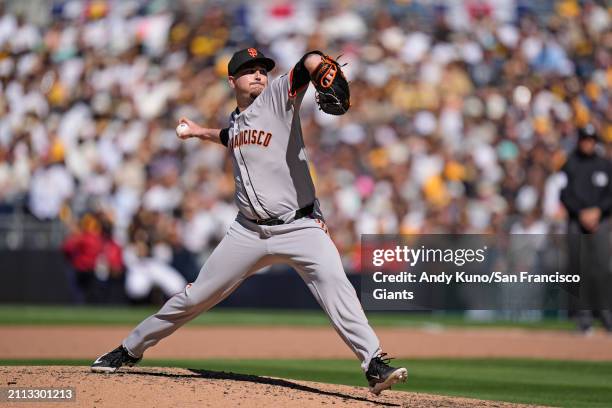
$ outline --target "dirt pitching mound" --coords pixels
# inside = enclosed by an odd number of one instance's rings
[[[138,367],[122,369],[124,371],[113,374],[92,374],[87,367],[47,366],[20,366],[10,367],[2,366],[0,370],[0,388],[37,387],[57,388],[74,387],[76,392],[76,402],[67,402],[60,406],[81,407],[214,407],[219,406],[262,407],[318,407],[322,405],[358,407],[364,406],[397,407],[502,407],[517,406],[513,404],[394,391],[387,391],[377,397],[369,393],[366,388],[264,377],[252,375],[193,369]],[[4,400],[1,407],[24,407],[24,402],[8,403]],[[29,402],[27,406],[49,407],[49,401],[36,404]]]

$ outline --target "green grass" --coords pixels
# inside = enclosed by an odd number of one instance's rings
[[[568,407],[609,407],[612,402],[612,362],[581,362],[517,359],[417,359],[408,361],[394,360],[397,364],[406,365],[409,370],[409,381],[394,388],[399,390],[501,401]],[[168,366],[240,373],[361,386],[366,385],[357,362],[352,360],[223,360],[145,360],[143,366]],[[91,361],[79,360],[0,360],[0,365],[89,365]]]
[[[158,309],[147,307],[91,307],[2,305],[0,309],[0,325],[53,325],[57,324],[74,325],[135,325]],[[573,323],[555,318],[547,318],[539,322],[522,322],[501,320],[487,321],[466,320],[460,313],[398,313],[370,312],[367,316],[374,327],[428,327],[426,326],[489,328],[494,327],[513,327],[529,329],[573,330]],[[222,309],[218,308],[203,314],[189,324],[194,325],[225,326],[325,326],[329,325],[327,318],[320,310],[304,310]]]

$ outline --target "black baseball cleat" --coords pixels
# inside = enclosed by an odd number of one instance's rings
[[[378,396],[383,391],[391,388],[391,386],[399,382],[405,382],[407,378],[407,368],[394,368],[389,365],[391,358],[385,358],[386,353],[380,353],[370,361],[366,375],[369,385],[369,391]]]
[[[122,345],[96,359],[91,366],[91,371],[101,373],[113,373],[123,366],[132,366],[140,362],[141,358],[132,357]]]

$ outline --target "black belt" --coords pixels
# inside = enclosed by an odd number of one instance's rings
[[[257,219],[259,220],[250,219],[248,220],[258,225],[272,226],[276,225],[280,225],[286,223],[282,219],[276,218],[271,218],[267,219]],[[295,217],[292,219],[295,220],[305,217],[313,213],[314,207],[314,203],[295,211]]]

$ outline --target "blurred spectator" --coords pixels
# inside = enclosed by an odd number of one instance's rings
[[[556,231],[566,215],[559,201],[560,168],[572,146],[575,130],[591,122],[600,133],[606,156],[612,156],[612,110],[610,102],[612,25],[608,6],[604,1],[582,0],[525,2],[517,0],[432,1],[342,2],[294,2],[272,0],[260,2],[181,2],[147,1],[47,2],[32,19],[20,14],[17,1],[0,10],[0,206],[4,212],[27,205],[40,219],[56,219],[64,203],[78,215],[97,206],[112,214],[115,225],[114,235],[122,246],[130,243],[131,222],[142,209],[156,214],[144,218],[153,243],[167,249],[166,263],[173,262],[188,280],[193,279],[193,258],[198,265],[224,233],[235,212],[232,201],[233,183],[223,147],[193,141],[178,144],[173,130],[179,116],[189,116],[208,126],[222,128],[234,107],[225,70],[229,56],[236,48],[258,46],[280,62],[273,76],[286,72],[306,49],[321,49],[334,56],[342,54],[352,93],[352,111],[340,118],[318,112],[310,88],[302,106],[301,118],[317,191],[333,237],[350,270],[362,233],[487,233],[509,228],[515,219],[530,215],[525,228]]]
[[[63,153],[59,151],[52,151],[52,157],[48,159],[48,164],[44,164],[33,173],[30,183],[30,187],[29,208],[33,215],[42,220],[58,218],[61,209],[64,204],[74,193],[75,188],[73,178],[61,161]],[[56,147],[56,150],[60,150],[62,147]]]
[[[597,313],[607,331],[612,332],[612,285],[610,265],[610,241],[612,206],[612,161],[601,157],[596,150],[598,136],[594,127],[590,124],[579,131],[578,146],[562,169],[567,178],[567,184],[561,194],[561,199],[569,214],[568,236],[569,272],[581,275],[581,282],[571,307],[578,324],[578,329],[585,333],[589,333],[593,323],[593,312]]]
[[[181,254],[182,247],[177,242],[176,220],[171,216],[143,208],[139,208],[130,225],[127,247],[125,253],[125,262],[127,266],[126,287],[127,294],[131,301],[137,303],[143,303],[150,302],[163,304],[165,300],[184,289],[187,281],[181,273],[171,266],[172,262],[183,255],[188,260],[182,259],[178,264],[186,267],[185,272],[192,275],[187,277],[193,279],[197,273],[187,268],[195,264],[195,260],[189,258],[190,254]]]
[[[187,282],[178,271],[171,267],[166,260],[155,257],[150,246],[145,241],[136,241],[128,250],[126,254],[127,274],[125,287],[128,297],[134,302],[143,302],[162,303],[185,288]],[[155,299],[151,297],[156,289],[160,290],[165,298],[159,299]]]
[[[71,267],[71,281],[74,282],[76,288],[75,299],[77,303],[117,303],[123,301],[123,282],[124,268],[121,247],[112,239],[112,225],[110,221],[99,214],[86,214],[82,219],[79,227],[74,226],[73,231],[66,239],[62,245],[62,249]]]

